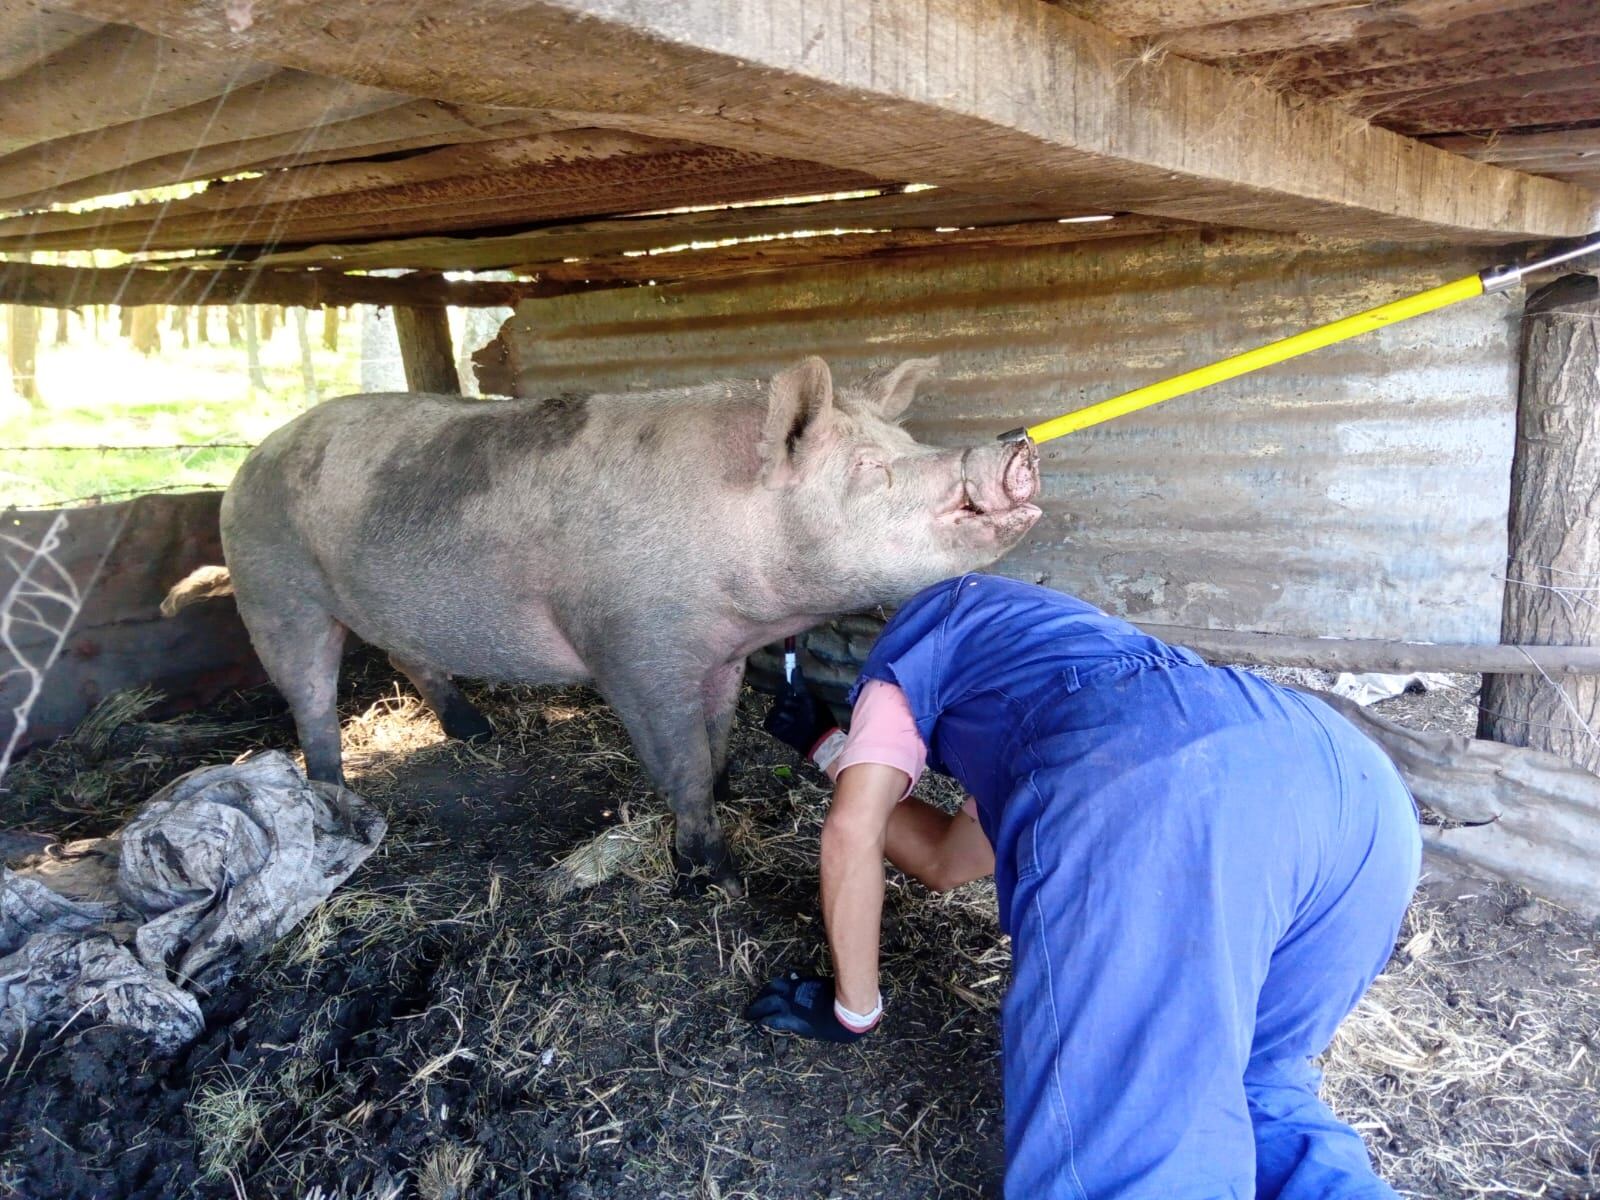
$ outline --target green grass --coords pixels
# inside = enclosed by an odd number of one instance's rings
[[[292,322],[281,326],[260,346],[265,389],[252,389],[247,376],[245,349],[227,345],[222,310],[214,310],[210,323],[214,343],[182,347],[177,334],[162,326],[162,350],[146,357],[117,335],[115,321],[103,323],[100,336],[73,319],[69,344],[55,347],[53,313],[44,320],[36,366],[41,403],[32,406],[14,393],[0,357],[0,505],[32,506],[143,489],[226,485],[247,449],[150,450],[139,447],[218,442],[255,443],[308,406]],[[309,322],[315,373],[322,398],[359,391],[360,326],[353,313],[343,322],[340,351],[321,348],[321,316],[313,312]],[[24,448],[45,446],[116,447],[110,450],[38,451]]]

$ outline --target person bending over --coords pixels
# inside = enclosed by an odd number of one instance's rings
[[[1392,763],[1377,746],[1319,700],[1234,669],[1216,668],[1066,594],[997,577],[968,576],[932,586],[907,603],[882,632],[852,692],[852,731],[822,738],[825,709],[805,695],[776,704],[767,724],[836,778],[821,841],[821,892],[835,978],[786,974],[764,986],[745,1015],[767,1028],[834,1041],[854,1041],[879,1023],[878,944],[886,858],[936,891],[994,873],[1001,929],[1012,938],[1013,970],[1001,1009],[1007,1194],[1013,1200],[1173,1200],[1248,1197],[1321,1200],[1396,1196],[1374,1173],[1360,1138],[1319,1100],[1313,1060],[1386,962],[1417,879],[1421,846],[1415,805]],[[954,816],[907,797],[925,764],[957,779],[971,797]]]

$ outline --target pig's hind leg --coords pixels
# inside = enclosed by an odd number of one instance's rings
[[[239,610],[259,660],[290,706],[305,759],[307,778],[316,781],[343,784],[340,729],[336,706],[338,676],[347,628],[313,601],[275,594],[269,603],[255,602],[242,588],[237,595]]]
[[[406,676],[436,715],[445,734],[450,738],[471,742],[485,741],[493,735],[493,726],[467,699],[448,674],[433,668],[409,662],[390,652],[389,659],[392,666]]]

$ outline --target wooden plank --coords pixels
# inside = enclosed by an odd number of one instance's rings
[[[183,199],[82,213],[60,212],[29,219],[36,234],[93,229],[107,234],[125,225],[136,231],[148,228],[154,215],[167,232],[190,218],[205,218],[201,223],[246,225],[285,219],[289,205],[296,221],[322,216],[349,217],[352,207],[349,193],[365,193],[360,202],[363,214],[416,203],[420,186],[472,177],[480,179],[518,169],[580,160],[598,162],[609,158],[683,149],[682,143],[601,129],[542,132],[530,136],[451,145],[395,162],[340,163],[276,173],[267,177],[214,184],[198,194]]]
[[[1483,11],[1483,5],[1453,5],[1423,21],[1406,21],[1391,9],[1388,20],[1372,10],[1342,9],[1342,15],[1361,22],[1333,44],[1308,40],[1300,46],[1230,56],[1227,66],[1278,80],[1335,77],[1409,65],[1424,73],[1457,59],[1483,59],[1484,75],[1507,74],[1494,70],[1492,57],[1500,53],[1529,53],[1544,48],[1560,59],[1562,41],[1594,35],[1600,0],[1537,0],[1529,5],[1494,4],[1494,11]]]
[[[1263,17],[1290,17],[1327,6],[1330,0],[1054,0],[1063,8],[1086,20],[1126,37],[1158,36],[1186,29],[1247,21]]]
[[[56,267],[23,262],[0,262],[0,303],[67,309],[97,303],[129,306],[268,304],[309,307],[352,304],[477,307],[513,306],[521,300],[588,290],[584,284],[535,281],[450,281],[430,272],[398,277],[346,275],[331,271],[290,271],[234,268],[209,271],[182,269]]]
[[[1140,30],[1174,53],[1201,61],[1218,62],[1250,55],[1293,54],[1311,47],[1363,42],[1393,33],[1444,29],[1453,23],[1495,19],[1505,13],[1553,7],[1569,0],[1404,0],[1389,4],[1351,3],[1335,0],[1311,10],[1274,14],[1207,26],[1179,28],[1171,22]]]
[[[1600,646],[1572,645],[1454,645],[1368,639],[1305,638],[1245,631],[1208,629],[1136,622],[1141,629],[1164,642],[1187,647],[1213,662],[1289,667],[1308,667],[1332,671],[1407,673],[1416,672],[1494,673],[1508,675],[1600,675]]]
[[[1587,127],[1538,133],[1505,133],[1490,137],[1467,134],[1443,135],[1429,138],[1430,143],[1442,149],[1480,161],[1510,164],[1520,169],[1538,172],[1549,169],[1600,167],[1600,125]]]
[[[1467,134],[1445,135],[1428,139],[1441,148],[1481,161],[1504,163],[1520,170],[1559,178],[1600,191],[1600,125],[1582,128],[1533,134]]]
[[[276,72],[272,63],[242,60],[236,52],[186,44],[121,26],[108,26],[69,45],[0,86],[0,153],[9,153],[37,143],[125,122],[132,116],[148,116],[212,99],[232,88],[248,85]]]
[[[270,78],[179,109],[32,146],[0,160],[0,201],[19,205],[17,197],[61,194],[65,185],[163,155],[189,153],[213,145],[276,134],[299,135],[323,122],[340,122],[408,103],[408,96],[291,70],[275,72]]]
[[[896,187],[892,192],[802,203],[764,204],[652,216],[627,216],[549,226],[497,236],[472,238],[428,237],[360,243],[333,243],[260,255],[252,260],[264,266],[331,266],[347,270],[393,268],[486,270],[652,250],[688,242],[708,243],[802,231],[849,229],[901,230],[990,226],[1045,219],[1076,220],[1088,214],[1037,203],[983,199],[940,189],[907,193]],[[1122,231],[1150,226],[1149,219],[1123,216],[1107,223]]]
[[[1574,85],[1548,95],[1536,95],[1529,99],[1489,98],[1482,100],[1466,95],[1436,104],[1413,104],[1397,110],[1391,118],[1395,128],[1411,131],[1418,135],[1473,131],[1498,131],[1523,127],[1600,119],[1600,70],[1589,75],[1594,82],[1588,86]]]
[[[1423,96],[1448,88],[1481,88],[1491,84],[1503,90],[1505,82],[1561,69],[1583,69],[1594,79],[1600,59],[1600,31],[1541,39],[1534,46],[1474,39],[1473,49],[1452,53],[1432,39],[1414,39],[1413,52],[1416,57],[1387,65],[1322,73],[1296,70],[1293,65],[1276,65],[1268,77],[1275,83],[1282,81],[1302,95],[1340,100],[1365,112],[1380,113],[1402,106],[1403,98]],[[1528,98],[1539,95],[1537,80],[1530,80],[1513,93]],[[1600,22],[1600,3],[1596,3],[1596,22]]]
[[[1174,218],[1285,231],[1397,238],[1504,239],[1583,234],[1595,225],[1595,199],[1584,190],[1455,158],[1369,126],[1326,105],[1294,103],[1253,83],[1172,55],[1141,63],[1134,45],[1038,0],[769,0],[688,0],[665,6],[624,4],[617,0],[470,0],[454,7],[448,23],[407,4],[372,6],[292,0],[261,9],[247,31],[232,32],[221,9],[166,0],[62,0],[69,12],[124,22],[285,65],[439,99],[585,113],[586,121],[989,194],[1038,196]],[[1002,63],[1008,86],[993,86]]]
[[[0,0],[0,80],[9,79],[49,58],[100,29],[101,23],[68,14],[45,10],[39,0]]]
[[[461,388],[456,366],[446,310],[440,307],[424,308],[398,305],[394,311],[399,347],[408,389],[415,392],[440,395],[460,395]]]
[[[556,157],[547,162],[284,204],[188,215],[180,202],[101,210],[85,214],[55,213],[0,219],[0,249],[13,251],[100,248],[132,252],[274,244],[416,232],[487,229],[551,220],[704,202],[711,199],[744,200],[851,189],[879,182],[856,173],[713,147],[685,146],[651,139],[652,149],[594,159]]]
[[[518,270],[544,280],[642,284],[703,279],[866,260],[900,259],[1006,247],[1065,245],[1170,232],[1181,225],[1149,218],[1131,217],[1116,221],[1088,224],[1065,224],[1055,221],[947,229],[918,228],[772,238],[723,246],[690,247],[646,255],[531,262],[518,266]]]
[[[413,101],[365,116],[271,136],[187,150],[140,161],[58,187],[10,197],[7,205],[21,209],[157,186],[200,180],[251,170],[274,170],[287,166],[307,170],[328,160],[389,154],[448,143],[468,142],[543,132],[560,125],[553,118],[523,114],[518,110],[491,110],[468,106],[442,106],[430,101]],[[0,159],[0,183],[5,182],[8,160]]]

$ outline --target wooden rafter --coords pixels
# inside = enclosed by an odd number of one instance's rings
[[[295,0],[257,7],[248,30],[233,32],[222,7],[167,0],[62,0],[68,10],[276,63],[415,95],[582,114],[585,122],[991,194],[1056,199],[1175,218],[1268,229],[1403,238],[1520,238],[1582,234],[1596,224],[1594,196],[1582,189],[1463,160],[1383,131],[1324,104],[1293,102],[1256,83],[1173,55],[1141,57],[1133,44],[1039,0],[879,0],[686,1],[657,7],[604,0],[463,0],[445,18],[408,4],[370,6]]]
[[[321,192],[308,180],[309,194],[286,200],[226,207],[235,193],[269,199],[280,184],[293,196],[295,181],[275,177],[212,189],[188,200],[80,213],[47,213],[0,220],[0,250],[63,250],[95,247],[133,252],[261,245],[507,226],[655,207],[847,190],[878,183],[876,179],[824,166],[605,130],[588,130],[450,148],[397,162],[335,168],[334,190]]]
[[[896,188],[883,193],[823,199],[802,203],[765,204],[553,224],[507,234],[478,237],[433,236],[379,241],[322,244],[254,256],[250,260],[265,266],[325,266],[348,270],[394,268],[483,270],[560,263],[570,259],[586,261],[684,244],[706,245],[802,232],[831,231],[879,232],[956,230],[1066,220],[1060,240],[1146,232],[1162,224],[1145,218],[1123,216],[1104,223],[1084,222],[1082,211],[1013,200],[988,200],[943,190],[905,192]]]
[[[451,281],[431,272],[397,277],[350,275],[332,271],[229,269],[209,271],[182,269],[58,267],[24,262],[0,261],[0,303],[38,307],[71,308],[98,303],[129,306],[267,304],[306,307],[359,304],[417,307],[510,307],[521,300],[585,290],[591,285],[566,282],[486,281]]]

